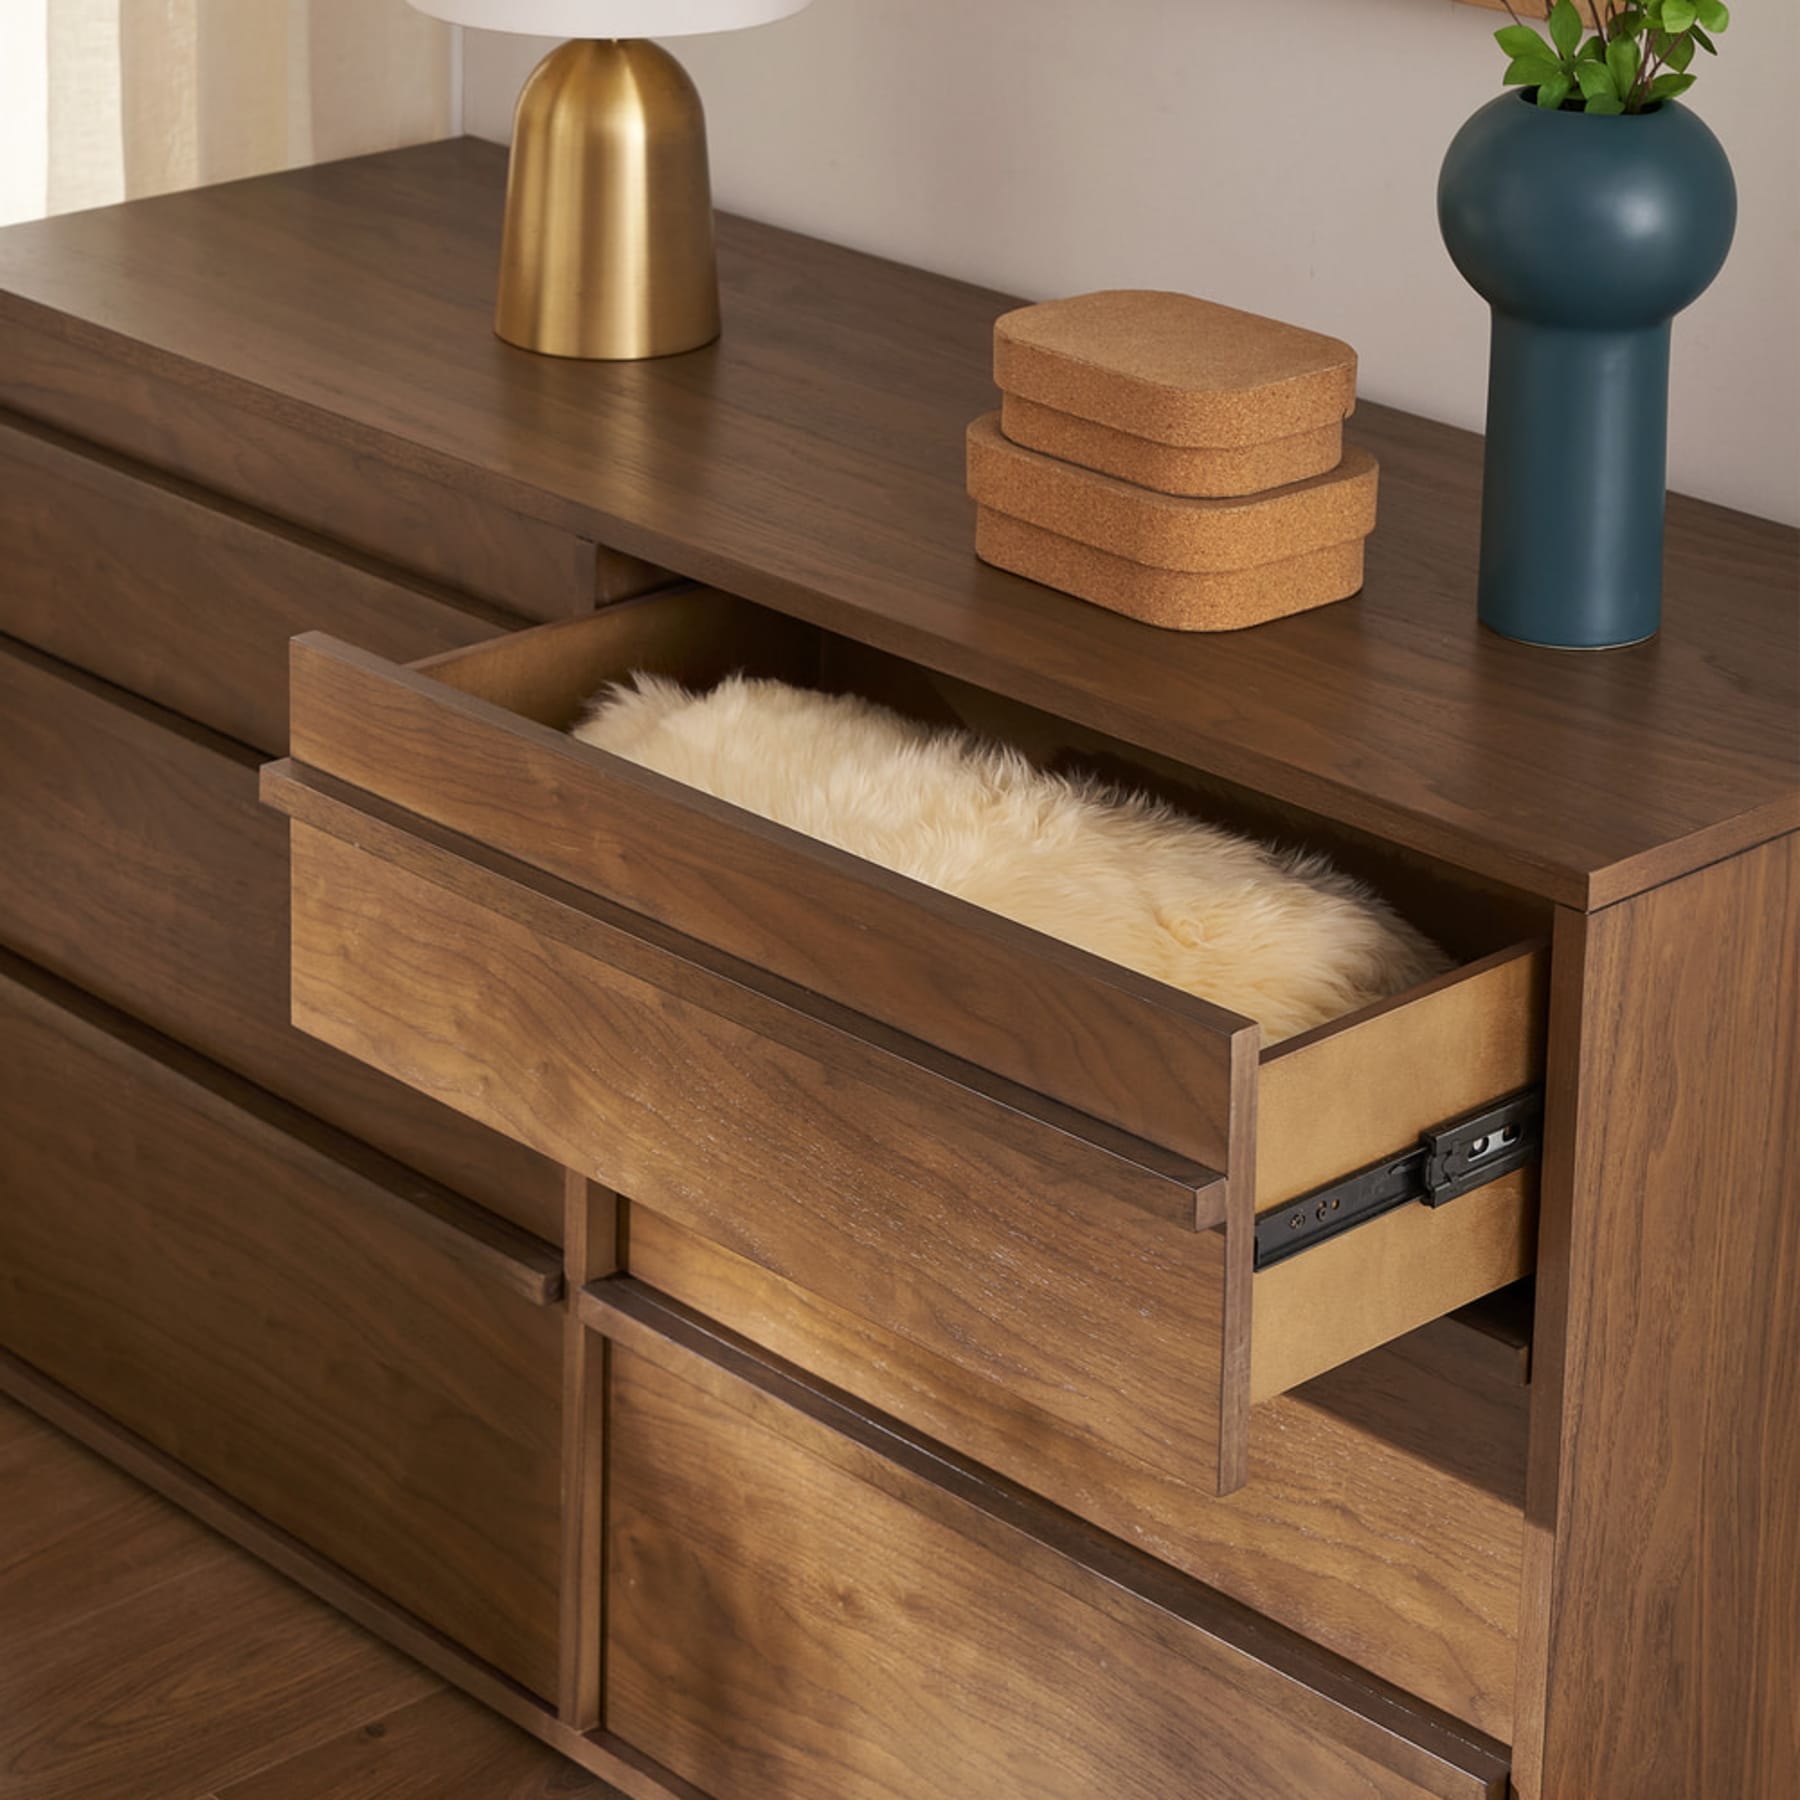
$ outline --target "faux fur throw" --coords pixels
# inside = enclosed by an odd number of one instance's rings
[[[575,737],[723,800],[1261,1022],[1267,1042],[1295,1034],[1416,984],[1448,966],[1441,953],[1383,902],[1313,852],[1275,849],[1189,817],[1149,798],[1043,772],[1016,753],[962,732],[930,729],[868,702],[738,676],[699,696],[664,678],[640,674],[595,695]]]

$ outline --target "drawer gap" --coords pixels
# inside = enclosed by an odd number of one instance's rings
[[[1440,1207],[1536,1160],[1542,1140],[1543,1088],[1534,1085],[1423,1132],[1416,1146],[1312,1190],[1257,1217],[1254,1266],[1258,1272],[1411,1203]]]

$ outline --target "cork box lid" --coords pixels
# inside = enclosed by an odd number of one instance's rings
[[[1239,448],[1316,429],[1348,415],[1355,405],[1356,353],[1341,340],[1183,294],[1148,290],[1110,290],[1022,307],[999,317],[995,326],[995,380],[1005,393],[1157,442],[1191,448]]]

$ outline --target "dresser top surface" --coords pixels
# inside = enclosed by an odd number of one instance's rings
[[[1350,431],[1382,461],[1380,513],[1359,598],[1240,633],[1180,635],[1137,624],[978,563],[963,479],[963,429],[992,405],[991,324],[1012,298],[744,220],[720,219],[724,337],[708,349],[654,363],[598,364],[540,359],[500,343],[489,330],[505,152],[466,138],[0,230],[0,316],[131,357],[149,370],[477,495],[1566,905],[1598,907],[1800,824],[1800,533],[1689,499],[1671,498],[1664,631],[1648,645],[1599,655],[1550,652],[1504,642],[1475,624],[1480,439],[1364,401]]]

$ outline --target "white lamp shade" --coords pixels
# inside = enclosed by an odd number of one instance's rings
[[[721,32],[767,24],[803,10],[810,0],[409,0],[417,10],[457,25],[522,34],[566,38],[646,38]]]

